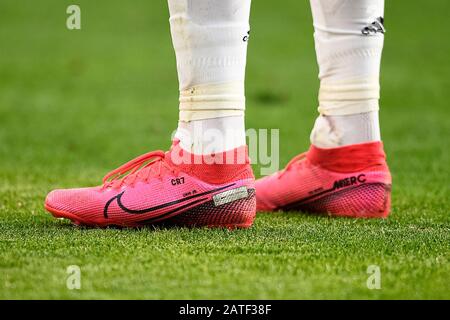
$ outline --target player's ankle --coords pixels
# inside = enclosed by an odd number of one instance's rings
[[[235,149],[246,145],[246,139],[244,118],[243,114],[241,115],[205,119],[189,121],[179,121],[178,127],[174,138],[179,141],[179,146],[184,150],[190,153],[200,155],[205,155],[219,153]]]
[[[378,110],[364,113],[345,115],[321,115],[317,118],[310,137],[312,144],[320,148],[332,148],[356,144],[380,141],[380,131],[378,115]]]

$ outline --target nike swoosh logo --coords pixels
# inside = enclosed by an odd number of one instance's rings
[[[127,208],[122,202],[122,197],[125,191],[122,192],[108,200],[104,207],[104,217],[108,219],[108,210],[111,204],[116,200],[119,207],[125,212],[132,214],[137,214],[135,215],[143,214],[165,208],[170,206],[188,201],[192,199],[200,197],[209,194],[220,191],[235,185],[235,183],[208,191],[176,200],[172,201],[159,205],[144,209],[136,210]]]
[[[332,188],[324,190],[315,194],[296,201],[285,205],[281,207],[284,210],[289,210],[297,208],[295,207],[302,204],[317,197],[319,197],[327,194],[331,192],[336,190],[335,186],[334,188],[333,186]]]
[[[311,200],[312,201],[320,199],[321,197],[326,195],[334,191],[339,190],[333,194],[337,195],[344,191],[348,191],[349,190],[358,188],[366,184],[366,182],[365,182],[358,185],[343,187],[344,188],[339,188],[333,187],[329,189],[327,189],[315,194],[304,198],[285,205],[279,207],[278,209],[284,210],[287,211],[291,210],[295,210],[300,206]],[[379,184],[377,183],[368,183],[371,184]]]
[[[179,211],[181,211],[185,209],[190,208],[196,204],[201,203],[208,199],[209,198],[201,198],[195,200],[176,208],[156,217],[155,217],[141,221],[139,221],[139,223],[145,225],[145,224],[154,223],[164,219],[169,216],[170,216]]]

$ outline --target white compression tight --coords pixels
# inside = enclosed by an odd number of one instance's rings
[[[225,151],[245,144],[244,110],[245,106],[244,85],[247,45],[249,37],[249,30],[250,0],[169,0],[170,22],[173,44],[176,55],[180,94],[180,107],[179,124],[176,135],[182,147],[189,151],[200,154]]]
[[[328,148],[357,143],[380,140],[380,132],[378,120],[379,83],[380,63],[384,38],[383,16],[384,12],[384,0],[310,0],[315,30],[314,34],[317,60],[319,67],[320,88],[319,93],[319,108],[320,115],[316,121],[311,137],[311,142],[317,146]]]

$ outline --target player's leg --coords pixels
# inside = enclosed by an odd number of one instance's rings
[[[244,85],[247,45],[249,25],[250,0],[198,0],[181,0],[175,1],[169,0],[171,33],[176,56],[179,81],[180,97],[180,104],[179,123],[176,136],[180,141],[180,146],[185,150],[198,154],[206,154],[225,151],[245,145],[244,110],[245,106]]]
[[[311,147],[308,152],[293,159],[287,167],[281,172],[258,181],[257,188],[258,210],[294,209],[357,217],[384,217],[388,215],[390,206],[390,191],[391,179],[380,138],[378,118],[379,78],[380,62],[384,38],[383,14],[384,8],[384,0],[310,0],[315,30],[314,38],[319,69],[320,86],[319,97],[319,114],[311,134]]]
[[[311,134],[311,143],[317,147],[330,148],[361,143],[380,141],[380,133],[378,117],[380,87],[379,82],[380,64],[384,38],[383,16],[384,12],[384,0],[349,0],[327,1],[311,0],[311,5],[315,30],[314,34],[320,81],[319,98],[319,108],[320,115],[317,119]]]
[[[68,218],[79,224],[102,226],[110,225],[133,226],[161,223],[192,226],[237,227],[249,227],[254,220],[256,205],[253,174],[250,166],[245,143],[244,120],[244,79],[249,23],[250,0],[169,0],[171,34],[176,55],[180,89],[180,103],[179,124],[171,150],[167,152],[157,151],[148,153],[133,160],[108,174],[100,187],[62,190],[55,190],[47,196],[46,207],[54,216]]]

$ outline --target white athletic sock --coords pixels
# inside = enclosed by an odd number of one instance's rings
[[[380,132],[378,115],[378,111],[371,111],[371,112],[338,116],[328,116],[320,115],[316,120],[310,139],[315,146],[322,148],[333,148],[339,146],[362,143],[380,140]]]
[[[246,140],[244,120],[244,116],[229,116],[231,117],[226,117],[188,121],[190,122],[179,121],[178,128],[174,137],[179,140],[181,148],[193,154],[212,154],[230,150],[246,144]]]
[[[329,148],[351,144],[380,140],[380,135],[378,119],[379,81],[380,62],[384,38],[383,16],[384,12],[384,0],[310,0],[312,11],[315,31],[314,35],[319,71],[320,86],[319,95],[319,109],[320,114],[311,133],[311,142],[316,146]]]
[[[245,144],[244,110],[245,106],[244,85],[247,44],[249,37],[249,26],[250,0],[169,0],[171,34],[176,55],[180,94],[180,107],[179,124],[176,135],[183,149],[200,154],[205,154],[212,150],[216,152],[226,151]]]

